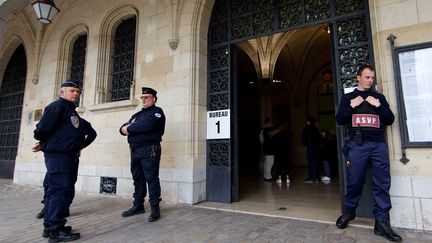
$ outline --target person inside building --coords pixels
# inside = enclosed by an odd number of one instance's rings
[[[276,183],[278,184],[282,184],[282,180],[284,179],[288,185],[290,182],[290,169],[291,161],[292,141],[292,137],[291,133],[288,129],[287,123],[283,122],[276,122],[275,127],[271,132],[272,143],[274,155],[274,163],[276,167],[277,178]]]
[[[273,181],[273,178],[271,172],[274,162],[274,155],[272,145],[272,140],[270,134],[270,133],[273,129],[272,118],[270,117],[266,117],[264,121],[264,125],[262,129],[261,130],[259,137],[260,138],[260,142],[262,145],[262,150],[264,159],[263,172],[263,177],[265,182],[269,182]]]
[[[331,181],[331,170],[330,165],[332,149],[332,143],[329,132],[325,129],[320,129],[319,150],[319,159],[321,163],[322,172],[321,181],[325,183]]]
[[[373,212],[375,219],[374,233],[384,237],[388,240],[398,242],[402,241],[402,237],[391,229],[389,213],[391,206],[389,191],[391,182],[390,171],[390,164],[388,151],[388,147],[385,140],[385,128],[393,123],[395,117],[388,104],[384,95],[378,93],[371,90],[375,77],[374,68],[369,65],[362,65],[359,69],[357,75],[358,86],[353,92],[345,94],[342,96],[336,116],[336,120],[338,124],[347,126],[349,133],[349,141],[347,145],[347,157],[349,161],[346,166],[347,178],[347,183],[346,192],[343,202],[344,205],[343,214],[337,219],[336,224],[338,228],[342,229],[346,227],[350,221],[356,217],[356,209],[359,203],[365,180],[368,168],[369,166],[371,171],[373,184],[373,195],[375,203]]]
[[[319,154],[319,131],[315,124],[316,120],[312,117],[307,118],[306,126],[303,128],[301,136],[302,143],[306,148],[308,164],[308,177],[303,181],[306,183],[319,182]]]
[[[145,212],[144,205],[144,199],[147,193],[146,187],[148,184],[149,196],[149,201],[151,208],[151,213],[148,219],[149,222],[154,222],[160,218],[160,211],[159,204],[161,200],[161,190],[159,178],[159,171],[161,152],[161,143],[164,132],[166,119],[163,110],[155,105],[157,101],[157,91],[148,87],[143,87],[141,97],[143,104],[143,108],[132,116],[128,121],[120,127],[120,134],[128,137],[128,142],[130,146],[131,154],[131,172],[134,183],[133,206],[122,214],[123,217],[131,216]]]
[[[78,159],[80,151],[92,143],[96,137],[96,133],[89,122],[79,116],[75,109],[80,96],[80,89],[78,80],[67,80],[61,85],[60,96],[58,100],[53,102],[46,107],[40,121],[36,126],[34,133],[34,138],[39,141],[32,149],[33,152],[43,151],[47,170],[44,182],[44,226],[43,237],[49,237],[51,241],[72,241],[80,238],[80,233],[72,232],[71,226],[65,226],[67,221],[65,217],[69,216],[69,209],[74,193],[74,184],[76,180],[78,169]]]

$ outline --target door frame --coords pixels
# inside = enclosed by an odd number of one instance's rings
[[[359,66],[365,63],[373,65],[374,61],[369,8],[367,0],[359,1],[345,1],[327,0],[311,4],[303,0],[292,2],[273,0],[260,2],[239,0],[217,0],[214,4],[209,25],[208,38],[208,62],[207,111],[212,111],[230,109],[232,118],[231,127],[231,138],[207,140],[207,191],[207,200],[211,201],[231,203],[238,195],[238,181],[236,184],[234,173],[238,174],[238,147],[235,143],[237,131],[235,106],[236,102],[233,74],[233,44],[246,40],[274,34],[317,24],[330,23],[332,38],[332,51],[334,88],[335,110],[343,93],[344,88],[356,86],[356,71]],[[344,195],[346,190],[345,181],[344,159],[341,151],[345,136],[343,127],[337,126],[337,134],[339,157],[340,194]],[[358,212],[358,216],[367,215],[360,205]],[[370,210],[368,205],[365,209]]]

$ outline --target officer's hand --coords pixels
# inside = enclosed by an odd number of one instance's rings
[[[123,126],[121,129],[121,131],[124,133],[122,134],[129,135],[127,128],[129,125],[125,125],[127,126]]]
[[[366,99],[367,102],[376,107],[379,107],[380,106],[380,102],[379,99],[377,99],[371,96],[368,96]]]
[[[37,152],[41,151],[41,144],[40,143],[36,143],[34,147],[32,147],[32,152]]]
[[[360,105],[364,100],[361,96],[357,96],[357,97],[351,100],[350,106],[353,108],[354,108]]]

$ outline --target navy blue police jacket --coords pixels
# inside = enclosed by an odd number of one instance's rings
[[[89,122],[79,116],[75,110],[76,106],[75,104],[60,97],[58,100],[53,102],[46,107],[40,121],[36,126],[34,133],[34,138],[40,141],[41,145],[41,149],[47,157],[69,154],[70,155],[77,155],[79,151],[86,147],[94,141],[97,135],[96,131],[94,130]]]
[[[120,134],[125,135],[121,130],[122,126],[129,125],[127,129],[129,134],[128,137],[128,142],[131,147],[138,147],[148,145],[153,145],[158,144],[162,141],[162,137],[164,133],[166,119],[163,110],[159,107],[153,105],[149,107],[145,108],[138,112],[133,115],[128,122],[122,125],[119,130]]]
[[[395,118],[393,112],[390,110],[389,105],[385,98],[382,94],[372,91],[362,91],[355,89],[354,91],[343,95],[340,102],[336,116],[336,120],[339,125],[347,125],[349,133],[350,140],[354,140],[355,134],[359,126],[360,126],[362,135],[364,140],[369,141],[383,142],[385,139],[384,135],[386,126],[392,124]],[[360,95],[364,100],[370,95],[380,101],[380,106],[376,107],[370,104],[365,100],[357,107],[353,108],[351,106],[351,100]],[[357,124],[362,124],[356,126],[356,121],[360,121]]]

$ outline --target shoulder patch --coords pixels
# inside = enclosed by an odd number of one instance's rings
[[[78,128],[80,123],[79,120],[80,119],[76,116],[74,115],[73,114],[70,118],[72,125],[76,128]]]
[[[160,118],[161,116],[161,114],[157,112],[153,115],[155,115],[155,117]]]

